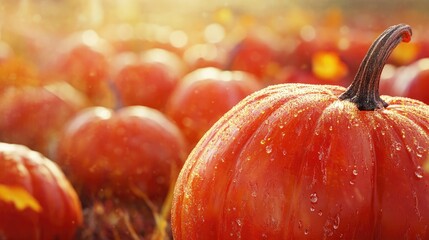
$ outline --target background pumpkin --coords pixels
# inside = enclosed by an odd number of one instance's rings
[[[362,239],[429,238],[429,181],[426,175],[429,169],[429,107],[420,101],[400,97],[378,96],[378,84],[382,68],[393,48],[402,41],[410,41],[411,33],[409,26],[400,24],[387,29],[372,45],[359,70],[352,85],[347,89],[339,86],[296,84],[282,84],[270,86],[247,97],[219,120],[206,134],[189,156],[179,176],[175,190],[172,212],[172,227],[174,239],[320,239],[327,238]]]
[[[40,154],[21,145],[0,143],[0,239],[44,239],[73,239],[75,232],[82,222],[82,213],[80,203],[76,193],[57,165]]]
[[[429,84],[429,58],[422,58],[412,63],[398,68],[394,70],[392,76],[381,83],[381,87],[383,91],[390,95],[394,95],[407,97],[415,99],[422,101],[427,104],[429,104],[429,96],[428,92]]]
[[[68,123],[59,139],[55,159],[63,169],[78,191],[84,206],[96,199],[118,199],[122,201],[141,202],[140,194],[144,194],[157,205],[162,205],[169,190],[171,181],[176,178],[178,171],[182,166],[185,156],[186,143],[179,129],[162,113],[158,110],[142,106],[128,106],[117,110],[101,107],[92,107],[82,110]]]
[[[165,111],[167,116],[174,121],[181,130],[188,143],[190,151],[196,144],[208,129],[225,113],[245,97],[257,90],[261,89],[262,85],[255,76],[243,71],[233,71],[223,70],[212,67],[208,67],[195,70],[189,73],[181,79],[176,88],[172,93],[167,103]]]

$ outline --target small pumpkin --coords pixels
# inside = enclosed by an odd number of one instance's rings
[[[23,239],[41,240],[68,239],[74,239],[75,232],[82,223],[82,212],[80,202],[74,189],[56,164],[39,153],[31,150],[24,146],[15,144],[0,143],[0,239],[16,240]]]
[[[371,46],[361,65],[353,82],[347,89],[339,86],[300,84],[280,84],[267,87],[247,97],[221,118],[205,135],[190,154],[179,176],[174,194],[172,210],[172,228],[174,239],[324,239],[329,238],[340,239],[429,239],[429,106],[419,101],[403,97],[379,96],[378,87],[381,71],[390,53],[402,41],[408,42],[411,37],[411,27],[400,23],[385,30]]]

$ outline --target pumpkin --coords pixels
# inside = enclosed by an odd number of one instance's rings
[[[60,169],[56,164],[39,153],[31,150],[24,146],[15,144],[0,143],[0,239],[6,239],[10,240],[17,239],[47,240],[60,239],[74,239],[75,232],[82,222],[82,212],[80,202],[75,191]]]
[[[262,85],[254,75],[244,71],[235,71],[223,70],[213,67],[206,67],[197,69],[185,75],[172,93],[167,103],[165,111],[166,115],[176,123],[183,133],[188,143],[190,151],[196,144],[208,129],[225,113],[246,96],[262,88]]]
[[[422,101],[427,104],[429,104],[429,96],[428,92],[429,84],[429,58],[422,58],[412,63],[398,68],[392,71],[390,78],[383,79],[380,85],[380,89],[384,91],[389,94],[393,94],[410,98],[416,99]]]
[[[411,27],[400,23],[385,30],[371,46],[360,67],[353,82],[347,89],[331,85],[281,84],[269,86],[252,94],[244,99],[222,117],[206,134],[192,151],[180,173],[174,193],[172,211],[172,231],[175,240],[212,239],[354,239],[429,239],[429,106],[419,101],[403,97],[379,96],[378,89],[380,74],[388,56],[401,41],[408,42],[411,38]]]
[[[116,199],[124,202],[141,203],[143,193],[152,202],[158,206],[162,205],[169,191],[171,182],[177,177],[178,171],[182,166],[186,155],[186,143],[178,127],[162,113],[155,109],[143,106],[130,106],[114,110],[103,107],[91,107],[83,110],[69,121],[59,139],[55,155],[55,159],[64,170],[66,175],[74,185],[85,207],[95,200],[103,200]]]

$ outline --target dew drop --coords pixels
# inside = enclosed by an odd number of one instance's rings
[[[251,196],[253,197],[257,197],[257,195],[256,191],[252,191]]]
[[[285,157],[287,155],[287,151],[285,150],[283,150],[282,153]]]
[[[358,170],[357,169],[353,169],[352,173],[355,177],[356,176],[358,175]]]
[[[318,154],[319,155],[318,158],[320,160],[322,160],[324,156],[324,152],[323,151],[319,151]]]
[[[273,146],[269,145],[267,146],[266,147],[266,153],[269,154],[272,152],[272,147]]]
[[[415,176],[419,179],[423,178],[423,169],[419,166],[418,166],[415,172]]]
[[[419,145],[416,149],[416,153],[417,157],[421,158],[423,156],[424,148],[420,146]]]
[[[319,216],[322,216],[323,214],[324,213],[320,210],[318,213]]]
[[[309,234],[309,230],[307,229],[305,229],[304,232],[305,235],[308,235]]]
[[[302,222],[300,219],[298,222],[298,227],[300,230],[303,226]]]
[[[329,131],[332,131],[333,130],[333,126],[329,126]]]
[[[243,224],[243,222],[239,219],[236,220],[237,225],[241,227]]]
[[[394,147],[397,151],[400,151],[401,149],[402,148],[400,143],[396,143],[395,142]]]
[[[340,224],[340,218],[338,214],[337,214],[333,222],[333,227],[334,229],[338,229]]]
[[[260,142],[260,144],[264,145],[266,143],[265,139],[262,139]]]
[[[312,212],[316,211],[315,210],[315,209],[312,205],[310,208],[311,213]]]
[[[311,195],[310,193],[310,202],[313,203],[317,203],[318,199],[317,194],[316,193],[312,193]]]
[[[402,138],[405,139],[406,137],[405,131],[403,128],[401,131],[402,134]]]

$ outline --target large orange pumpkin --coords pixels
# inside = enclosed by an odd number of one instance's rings
[[[16,240],[27,239],[35,240],[74,239],[75,232],[82,222],[82,212],[79,200],[75,191],[58,166],[54,163],[37,152],[31,150],[21,145],[14,144],[0,143],[0,239]]]
[[[175,190],[172,212],[172,229],[175,240],[212,239],[328,239],[429,239],[429,106],[419,101],[403,97],[378,96],[378,86],[380,73],[391,51],[402,41],[410,41],[411,31],[409,26],[401,24],[389,28],[373,43],[362,63],[354,81],[348,89],[338,86],[298,84],[283,84],[270,86],[247,97],[226,114],[208,131],[189,156],[179,176]]]

